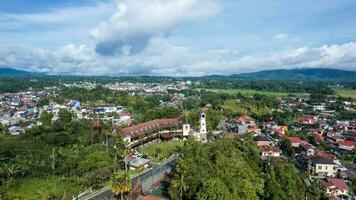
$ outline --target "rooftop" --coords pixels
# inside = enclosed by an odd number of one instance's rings
[[[322,185],[326,186],[325,187],[333,189],[346,190],[349,188],[347,184],[346,184],[344,180],[340,179],[332,178],[328,178],[324,179],[320,181]]]
[[[311,158],[312,163],[317,164],[333,165],[335,165],[335,163],[333,162],[334,161],[325,157],[316,156]]]

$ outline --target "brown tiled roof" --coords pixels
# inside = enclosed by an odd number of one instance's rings
[[[335,187],[335,189],[344,190],[350,189],[349,188],[347,184],[346,184],[344,180],[340,179],[332,178],[327,178],[325,179],[320,181],[321,183],[321,184],[330,189],[333,187]]]
[[[153,120],[139,124],[128,127],[121,130],[121,131],[123,135],[129,135],[133,138],[139,137],[138,136],[142,133],[143,133],[155,130],[162,128],[169,128],[175,125],[179,125],[183,123],[184,119],[183,117],[177,117],[179,118],[163,119],[159,119]]]
[[[303,141],[298,137],[287,137],[287,140],[292,143],[300,143]]]

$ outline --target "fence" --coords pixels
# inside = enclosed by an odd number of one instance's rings
[[[174,156],[164,161],[166,162],[155,164],[157,163],[152,163],[152,167],[148,169],[137,175],[131,177],[132,183],[132,185],[134,185],[139,181],[141,181],[142,187],[142,191],[145,192],[149,192],[149,190],[152,186],[163,178],[166,174],[170,173],[174,169],[176,165],[177,158],[178,157]],[[74,199],[83,200],[109,200],[112,194],[110,188],[106,187],[102,189],[96,192],[83,197],[72,198]]]

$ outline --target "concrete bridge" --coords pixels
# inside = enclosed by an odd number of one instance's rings
[[[141,181],[142,189],[143,193],[149,192],[149,190],[152,186],[163,178],[167,174],[168,174],[174,170],[176,165],[177,158],[178,157],[174,156],[161,163],[151,163],[152,167],[148,169],[137,175],[131,177],[133,187],[138,181]],[[100,190],[92,193],[83,197],[75,198],[75,200],[109,200],[112,195],[112,191],[109,187],[105,187]]]

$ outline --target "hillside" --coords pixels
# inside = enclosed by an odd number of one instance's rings
[[[237,78],[248,79],[252,79],[275,80],[356,80],[356,71],[350,71],[335,69],[318,68],[308,69],[303,68],[303,69],[280,70],[269,70],[257,72],[231,75],[230,77]]]
[[[11,68],[1,68],[0,66],[0,76],[8,76],[6,77],[11,76],[27,76],[33,74],[27,71],[19,70],[18,70]]]

